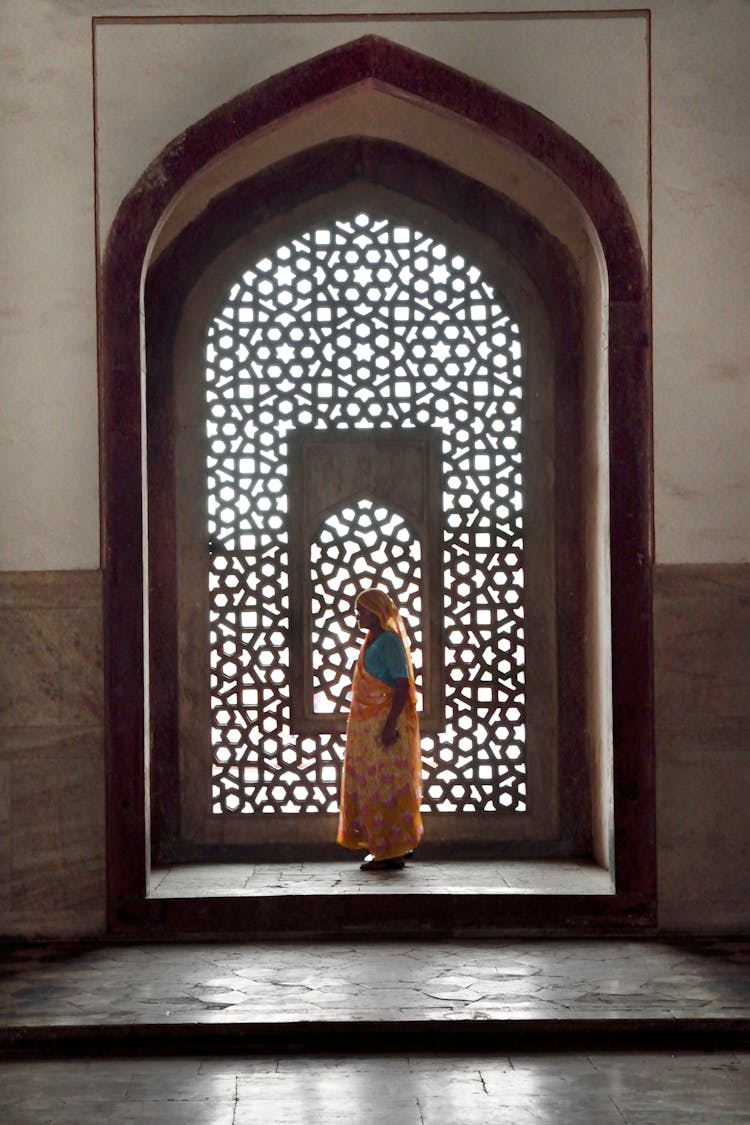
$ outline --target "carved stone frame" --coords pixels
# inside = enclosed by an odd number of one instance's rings
[[[312,656],[311,579],[308,559],[310,540],[325,510],[318,494],[313,501],[316,451],[329,456],[340,450],[349,475],[335,491],[327,490],[324,501],[329,509],[362,496],[383,502],[396,511],[389,485],[393,483],[406,454],[414,483],[409,511],[401,510],[418,534],[422,556],[421,597],[423,708],[419,716],[422,733],[435,733],[444,725],[444,693],[442,671],[442,594],[440,499],[440,435],[436,430],[414,427],[407,430],[298,430],[289,436],[289,501],[291,601],[290,647],[291,727],[297,733],[342,732],[346,729],[347,713],[315,714],[312,705]],[[372,465],[378,461],[389,471],[368,478],[366,461]],[[356,457],[357,449],[371,452],[369,457]],[[353,450],[357,465],[353,466],[347,451]]]
[[[655,850],[653,741],[651,384],[648,280],[634,225],[616,183],[588,151],[544,116],[471,78],[395,44],[369,36],[326,53],[262,84],[188,129],[158,157],[120,207],[107,246],[101,278],[101,414],[104,538],[108,913],[110,932],[121,935],[335,932],[437,934],[523,931],[565,932],[641,932],[655,925]],[[172,200],[195,173],[242,137],[264,128],[293,109],[361,82],[371,82],[459,117],[536,160],[571,193],[585,212],[600,246],[609,289],[607,330],[609,405],[609,548],[612,570],[611,607],[614,894],[607,896],[397,896],[387,901],[388,924],[375,921],[369,896],[328,898],[322,915],[307,900],[212,898],[210,902],[148,898],[149,833],[144,655],[144,615],[141,378],[141,291],[154,234]],[[565,324],[570,278],[558,269],[541,278],[556,331]],[[484,223],[490,218],[470,191],[464,193],[463,212]],[[508,237],[522,247],[530,231],[523,215]],[[539,251],[537,234],[531,234],[531,258]],[[152,799],[161,800],[158,778]],[[166,655],[174,638],[164,637]]]
[[[308,150],[242,182],[219,198],[151,268],[145,286],[149,524],[149,608],[152,747],[151,767],[152,861],[277,858],[281,847],[291,859],[334,856],[336,813],[299,817],[281,813],[213,815],[208,774],[210,729],[205,531],[206,492],[203,346],[215,305],[246,265],[315,221],[329,221],[347,209],[373,207],[393,220],[422,225],[480,268],[486,280],[498,284],[508,312],[517,323],[524,348],[523,451],[524,495],[527,509],[540,514],[524,528],[526,663],[528,779],[527,812],[440,813],[429,826],[430,848],[466,855],[502,848],[507,855],[587,855],[591,848],[590,782],[583,738],[585,695],[580,686],[585,630],[581,576],[584,570],[583,391],[578,280],[565,252],[503,197],[402,146],[369,140],[342,140]],[[557,277],[561,284],[557,324],[551,324],[541,283],[550,286]],[[493,216],[487,230],[465,218],[476,211]],[[467,213],[464,192],[474,196]]]

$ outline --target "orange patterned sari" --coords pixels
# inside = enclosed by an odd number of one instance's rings
[[[354,672],[351,707],[347,728],[337,843],[352,850],[368,849],[377,860],[399,857],[414,849],[422,838],[423,828],[420,812],[421,794],[421,762],[419,729],[414,686],[412,681],[408,698],[397,722],[398,740],[386,748],[381,741],[382,729],[390,712],[393,690],[364,669],[364,644]]]

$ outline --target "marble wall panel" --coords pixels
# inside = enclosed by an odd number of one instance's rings
[[[747,750],[750,727],[750,565],[708,565],[662,566],[656,570],[655,597],[657,658],[656,701],[661,727],[681,729],[687,737],[699,730],[720,732],[728,747],[736,749],[743,740]]]
[[[99,573],[65,572],[32,572],[25,576],[15,573],[0,575],[0,649],[4,655],[0,670],[0,728],[15,726],[101,725],[103,713],[102,670],[101,585]]]
[[[658,567],[655,585],[655,646],[658,858],[659,868],[659,926],[666,931],[745,933],[750,929],[750,817],[747,805],[750,788],[750,565],[703,565]]]
[[[10,839],[6,853],[11,869],[5,873],[6,891],[4,932],[35,936],[81,936],[102,932],[105,890],[104,867],[104,800],[103,731],[95,728],[62,729],[4,730],[1,753],[8,778],[8,796]]]
[[[98,572],[16,572],[0,574],[0,771],[0,936],[53,937],[91,936],[103,932],[105,916],[104,741],[102,659],[101,580]]]
[[[724,750],[708,742],[699,749],[683,749],[668,741],[660,757],[658,774],[661,794],[659,805],[659,925],[663,931],[745,934],[750,930],[750,834],[747,801],[750,790],[750,754]]]
[[[6,917],[10,905],[11,861],[10,804],[10,766],[8,762],[0,760],[0,917]]]

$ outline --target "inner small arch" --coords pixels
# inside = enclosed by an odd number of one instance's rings
[[[310,550],[312,581],[311,603],[313,652],[313,710],[317,713],[329,713],[348,709],[352,669],[361,639],[351,628],[356,597],[364,588],[377,587],[385,589],[395,600],[409,633],[418,694],[418,708],[421,709],[422,629],[422,554],[420,540],[406,519],[377,499],[361,497],[344,505],[324,520]]]

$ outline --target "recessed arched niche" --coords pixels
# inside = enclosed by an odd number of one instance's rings
[[[187,614],[180,625],[180,596],[206,563],[197,556],[180,564],[181,490],[191,478],[180,466],[185,446],[201,425],[201,379],[189,377],[190,355],[201,356],[207,319],[227,278],[292,234],[378,204],[404,223],[423,224],[469,255],[505,291],[526,335],[529,371],[526,452],[533,470],[525,506],[540,516],[529,529],[532,583],[552,589],[551,601],[531,596],[526,625],[546,654],[531,664],[530,705],[540,747],[535,784],[544,830],[506,829],[486,838],[502,850],[515,838],[522,854],[587,855],[613,873],[612,894],[592,903],[585,894],[566,902],[566,915],[626,926],[653,918],[653,778],[651,732],[649,387],[646,278],[631,218],[616,186],[594,158],[548,120],[494,90],[387,41],[367,37],[303,64],[216,110],[167,150],[122,204],[111,234],[104,267],[103,384],[107,568],[110,841],[120,856],[109,867],[112,928],[147,927],[155,907],[143,893],[153,831],[161,856],[198,854],[186,826],[191,817],[175,791],[196,783],[196,755],[185,753],[181,729],[205,730],[205,701],[179,687]],[[435,930],[481,915],[491,928],[494,905],[455,903],[435,910]],[[541,924],[554,899],[530,896],[510,908],[519,925]],[[239,837],[224,828],[209,835],[209,855],[230,857]],[[366,485],[346,498],[353,512],[364,502],[389,506]],[[324,532],[325,519],[310,524],[311,541]],[[251,901],[240,905],[252,927],[256,909]],[[344,900],[336,909],[345,917],[357,908]],[[177,929],[185,922],[179,908],[172,908]]]

